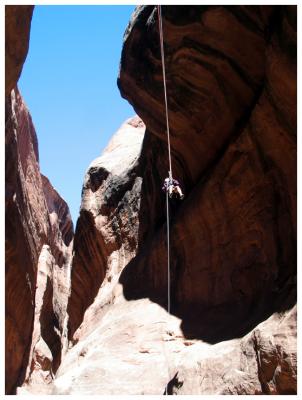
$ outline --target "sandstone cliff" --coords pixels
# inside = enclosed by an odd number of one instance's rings
[[[72,261],[73,232],[67,205],[39,170],[37,141],[30,115],[16,87],[6,98],[6,365],[7,393],[13,393],[18,385],[20,394],[163,394],[166,386],[169,394],[293,394],[297,392],[296,304],[296,6],[163,6],[168,96],[170,115],[173,174],[180,180],[185,192],[185,200],[171,203],[171,316],[167,312],[167,249],[165,207],[165,194],[160,190],[168,169],[161,63],[160,58],[156,6],[141,6],[136,8],[125,34],[118,84],[122,94],[134,107],[138,115],[123,124],[101,156],[92,162],[85,175],[80,215],[76,228]]]
[[[29,380],[39,369],[41,377],[52,374],[58,367],[61,356],[61,350],[64,327],[69,286],[70,265],[73,231],[71,219],[67,205],[54,189],[46,178],[40,175],[37,138],[29,113],[17,88],[15,88],[7,98],[6,111],[7,115],[6,134],[6,219],[5,227],[6,275],[6,393],[12,393],[18,385],[22,384],[24,379]]]
[[[167,290],[165,198],[160,189],[168,169],[161,63],[160,59],[156,8],[152,6],[137,7],[126,31],[118,83],[123,96],[129,100],[146,126],[142,147],[133,148],[134,153],[126,163],[128,144],[119,133],[120,150],[113,148],[90,166],[84,182],[81,215],[76,228],[71,298],[68,306],[70,334],[73,344],[57,373],[53,393],[92,394],[163,394],[166,383],[170,394],[291,394],[296,392],[296,50],[296,7],[258,6],[183,6],[163,7],[168,95],[170,115],[173,173],[182,183],[186,196],[184,202],[171,204],[171,232],[172,316],[166,314]],[[71,368],[77,362],[78,370]]]
[[[31,17],[34,6],[6,6],[6,88],[5,111],[5,174],[6,183],[5,200],[5,256],[6,260],[5,281],[5,308],[6,312],[5,333],[5,390],[7,394],[15,393],[18,385],[35,383],[42,386],[41,392],[45,391],[45,384],[50,382],[60,362],[62,349],[67,346],[66,308],[69,291],[70,262],[73,234],[72,223],[67,204],[58,194],[46,178],[41,175],[39,165],[38,142],[30,114],[16,86],[27,52]]]
[[[172,215],[172,234],[173,312],[182,317],[184,330],[191,331],[194,321],[205,320],[205,313],[209,311],[209,322],[194,327],[195,334],[224,336],[243,333],[249,325],[280,308],[293,305],[295,297],[296,253],[296,64],[295,7],[163,7],[168,95],[170,108],[172,161],[175,176],[179,177],[185,189],[186,199]],[[128,28],[122,55],[119,85],[123,94],[133,105],[146,124],[147,128],[164,152],[166,146],[161,67],[157,37],[156,8],[142,6]],[[147,247],[149,253],[123,272],[121,279],[127,299],[146,295],[159,302],[166,292],[166,275],[162,270],[161,258],[165,241],[165,227],[156,231]],[[150,217],[141,233],[142,242],[146,241],[150,228],[161,220],[164,207],[158,207],[159,185],[168,172],[155,161],[146,169],[142,189]],[[146,152],[153,161],[158,151],[150,145]],[[154,187],[147,183],[154,179],[154,173],[159,175]],[[214,311],[216,316],[215,321],[210,320]],[[218,315],[223,324],[216,324]],[[232,315],[225,314],[231,307]]]
[[[141,178],[142,172],[139,162],[139,158],[145,127],[142,121],[136,117],[125,122],[111,140],[102,156],[93,161],[89,167],[85,177],[82,195],[82,201],[79,218],[77,222],[74,249],[71,286],[71,296],[68,304],[69,324],[69,334],[70,339],[83,320],[84,312],[94,302],[94,306],[101,309],[116,296],[114,289],[118,281],[120,272],[136,253],[138,237]]]

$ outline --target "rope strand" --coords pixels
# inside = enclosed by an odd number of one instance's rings
[[[169,201],[168,192],[167,190],[166,197],[166,204],[167,224],[167,267],[168,265],[167,272],[167,276],[168,296],[168,308],[167,308],[169,315],[170,313],[171,306],[170,295],[170,230],[169,211]]]
[[[166,193],[166,206],[167,226],[167,281],[168,295],[167,300],[168,298],[167,310],[170,315],[170,310],[171,306],[170,301],[170,233],[169,212],[169,199],[168,190]],[[167,362],[168,374],[169,380],[170,378],[170,374],[169,361],[164,348],[165,355]],[[165,387],[164,395],[168,395],[168,382]]]
[[[162,66],[163,80],[164,88],[165,108],[166,118],[167,134],[168,146],[169,168],[169,176],[171,180],[172,178],[172,164],[171,160],[170,139],[169,121],[168,110],[167,93],[166,84],[165,63],[164,48],[163,37],[162,16],[161,11],[161,7],[162,6],[158,5],[158,18],[159,24],[160,42],[161,56]]]
[[[168,150],[169,164],[169,177],[172,182],[172,178],[173,180],[172,169],[171,155],[170,144],[170,137],[169,122],[168,109],[167,94],[166,83],[165,64],[164,49],[162,20],[161,7],[162,6],[158,5],[158,17],[159,27],[160,41],[161,59],[162,63],[163,83],[164,88],[165,110],[166,117],[167,135]],[[168,315],[171,311],[170,280],[170,229],[169,206],[169,186],[166,191],[166,207],[167,229],[167,298],[168,302],[167,307]],[[164,394],[168,396],[168,383],[167,383]],[[169,380],[170,378],[169,362],[167,358],[168,372]]]

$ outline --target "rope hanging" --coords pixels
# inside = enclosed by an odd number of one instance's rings
[[[165,108],[166,117],[167,135],[168,151],[169,163],[169,179],[171,180],[173,179],[172,170],[171,156],[170,143],[170,138],[169,123],[168,110],[167,93],[166,86],[165,63],[164,50],[163,35],[162,20],[161,7],[162,6],[158,5],[158,20],[159,24],[160,44],[161,56],[163,79],[164,90]],[[170,230],[169,207],[169,194],[167,189],[166,191],[166,207],[167,229],[167,297],[168,299],[167,310],[170,315],[171,308],[170,283]],[[164,394],[168,396],[168,383],[165,388]],[[169,367],[168,365],[168,374],[170,375]]]
[[[167,273],[167,279],[168,299],[168,305],[167,310],[170,315],[171,302],[170,299],[170,232],[169,212],[169,199],[168,190],[166,193],[166,204],[167,224],[167,266],[168,264]]]
[[[161,56],[163,76],[164,91],[165,105],[166,118],[167,130],[168,148],[169,162],[169,178],[172,179],[172,165],[171,161],[170,140],[169,122],[168,111],[167,93],[166,86],[165,64],[164,51],[163,35],[162,20],[161,7],[162,6],[158,5],[158,18],[159,24],[160,42]],[[166,203],[167,225],[167,274],[168,296],[168,312],[170,315],[170,302],[171,304],[170,297],[170,239],[169,204],[168,189],[166,192]]]
[[[169,123],[168,110],[167,93],[166,86],[166,82],[165,65],[164,46],[163,37],[162,16],[161,11],[161,7],[162,6],[158,5],[158,20],[159,24],[160,44],[161,56],[162,66],[163,80],[164,88],[165,110],[166,116],[167,138],[168,142],[168,146],[169,168],[169,178],[172,179],[172,165],[171,160],[170,139]]]

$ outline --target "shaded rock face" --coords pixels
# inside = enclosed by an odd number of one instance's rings
[[[182,318],[182,328],[186,334],[214,341],[243,334],[256,323],[275,311],[292,306],[296,298],[296,48],[296,7],[221,7],[176,7],[163,7],[163,16],[173,172],[183,185],[187,199],[172,209],[171,238],[172,309],[175,314]],[[156,8],[148,6],[137,9],[126,31],[118,83],[123,96],[128,99],[145,123],[147,131],[143,151],[147,166],[143,177],[141,210],[150,210],[140,220],[139,236],[144,248],[123,272],[120,279],[126,299],[146,297],[165,305],[167,288],[166,257],[166,227],[162,223],[165,210],[159,187],[167,173],[168,163],[166,152],[165,120]]]
[[[39,334],[50,354],[49,364],[54,372],[60,360],[61,348],[69,287],[70,263],[73,229],[70,215],[66,204],[52,187],[47,179],[41,175],[39,167],[38,146],[35,130],[29,113],[17,88],[11,92],[6,101],[6,194],[5,235],[6,265],[5,287],[6,293],[6,393],[13,393],[17,386],[28,380],[35,367],[31,361],[35,354],[35,337]],[[43,265],[39,260],[45,244],[52,259],[48,272],[49,278],[45,287],[40,285],[40,275],[46,275],[38,269]],[[43,296],[43,307],[38,304]]]
[[[160,189],[168,171],[168,164],[162,79],[156,8],[151,5],[136,8],[126,32],[118,83],[123,96],[128,99],[146,125],[139,143],[120,131],[101,158],[91,164],[85,177],[80,218],[76,227],[71,297],[68,305],[69,336],[73,343],[58,369],[52,394],[163,394],[167,384],[169,394],[293,394],[297,391],[296,331],[296,7],[256,6],[183,6],[163,7],[163,16],[173,172],[184,188],[185,198],[182,202],[170,202],[172,315],[167,315],[167,249],[164,194]]]
[[[43,192],[42,185],[35,188],[36,184],[39,180],[36,152],[36,143],[33,139],[33,127],[19,95],[14,90],[6,105],[6,215],[5,234],[6,274],[6,389],[9,394],[17,382],[20,372],[25,370],[27,362],[33,324],[33,316],[35,296],[36,276],[36,265],[42,240],[46,238],[46,228],[42,222],[48,217],[45,205],[39,201]],[[32,213],[34,209],[41,217],[35,225],[35,219]],[[31,193],[27,190],[31,185],[34,189]],[[20,110],[23,105],[22,116]],[[27,207],[29,203],[33,208]]]
[[[5,358],[6,372],[5,389],[6,393],[12,393],[18,381],[22,381],[28,357],[33,318],[34,290],[34,272],[32,268],[32,257],[36,257],[36,254],[31,252],[32,244],[25,230],[20,222],[20,216],[24,211],[18,206],[16,189],[18,189],[19,205],[23,201],[19,171],[21,171],[21,163],[18,158],[17,130],[16,132],[17,120],[12,99],[15,103],[15,94],[10,95],[11,90],[15,87],[27,53],[31,18],[34,6],[6,6],[5,13],[5,49],[6,53],[5,62],[6,75],[5,90],[5,177],[6,181],[5,192],[5,205],[6,209],[5,218],[6,222],[5,229],[5,254],[6,258],[5,281]],[[26,136],[31,138],[31,152],[37,155],[37,145],[32,130],[28,128]],[[29,127],[32,121],[28,121]]]
[[[14,5],[6,5],[5,8],[5,94],[8,95],[15,86],[20,76],[25,58],[27,54],[29,45],[30,27],[34,6],[30,5],[26,6]]]

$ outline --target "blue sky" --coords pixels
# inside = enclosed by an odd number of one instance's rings
[[[135,114],[133,109],[126,100],[121,98],[116,83],[122,46],[122,38],[132,12],[136,6],[50,6],[35,6],[32,22],[29,51],[18,85],[22,95],[30,111],[38,135],[41,172],[48,177],[53,185],[68,203],[74,224],[77,218],[81,199],[81,193],[84,175],[91,161],[100,155],[110,138],[124,121]]]

